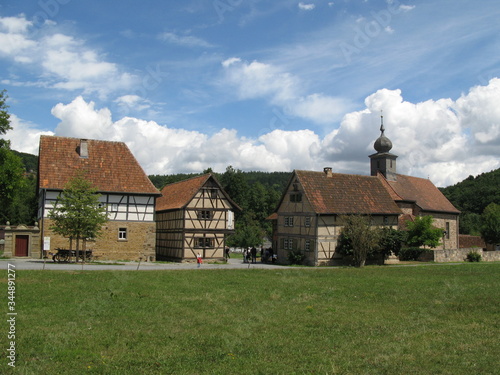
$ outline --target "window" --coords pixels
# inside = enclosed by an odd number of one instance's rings
[[[310,227],[311,225],[311,217],[305,217],[305,221],[304,223],[305,227]]]
[[[118,233],[118,240],[125,241],[127,240],[127,228],[119,228]]]
[[[212,199],[216,199],[218,197],[218,193],[217,189],[210,189],[210,196]]]
[[[211,211],[205,210],[201,210],[203,211],[198,211],[197,214],[198,219],[203,220],[207,220],[211,219]]]
[[[306,240],[305,243],[305,251],[311,251],[311,240]]]
[[[294,220],[293,216],[288,217],[288,216],[284,218],[284,226],[287,227],[293,227],[294,225]]]
[[[203,248],[213,248],[213,239],[211,238],[207,238],[201,237],[203,238],[197,238],[196,241],[196,247]]]
[[[293,248],[293,239],[284,239],[283,242],[283,246],[284,250],[292,250]]]
[[[292,192],[294,193],[290,193],[290,202],[293,202],[297,203],[302,201],[302,193]]]
[[[384,216],[383,219],[383,223],[387,225],[389,222],[389,220],[388,216]]]
[[[446,231],[445,235],[446,239],[450,239],[450,223],[448,222],[446,222]]]

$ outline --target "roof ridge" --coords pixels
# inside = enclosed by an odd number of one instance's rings
[[[168,186],[171,186],[176,184],[185,183],[192,180],[204,177],[208,178],[213,175],[211,173],[207,173],[201,175],[190,177],[186,179],[178,181],[173,182],[165,185],[165,186],[162,187],[162,189]]]

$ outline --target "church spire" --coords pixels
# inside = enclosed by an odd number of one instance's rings
[[[376,140],[374,144],[374,148],[378,153],[369,156],[371,160],[371,175],[374,176],[379,172],[383,174],[388,180],[392,181],[396,181],[396,160],[397,156],[390,153],[390,151],[392,148],[392,142],[385,135],[385,129],[383,119],[383,113],[382,110],[380,115],[381,121],[380,130],[381,134]]]
[[[383,122],[383,115],[381,110],[381,124],[380,128],[381,134],[379,138],[375,141],[374,145],[374,149],[379,153],[388,153],[392,148],[392,143],[384,134],[385,130]]]

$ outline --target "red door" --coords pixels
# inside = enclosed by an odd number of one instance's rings
[[[15,237],[17,238],[16,239],[15,256],[20,257],[24,257],[28,256],[29,236],[27,235],[19,235]]]

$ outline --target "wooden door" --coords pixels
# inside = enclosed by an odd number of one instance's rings
[[[15,256],[20,257],[24,257],[28,256],[29,239],[29,235],[17,235],[16,238],[15,252]]]

